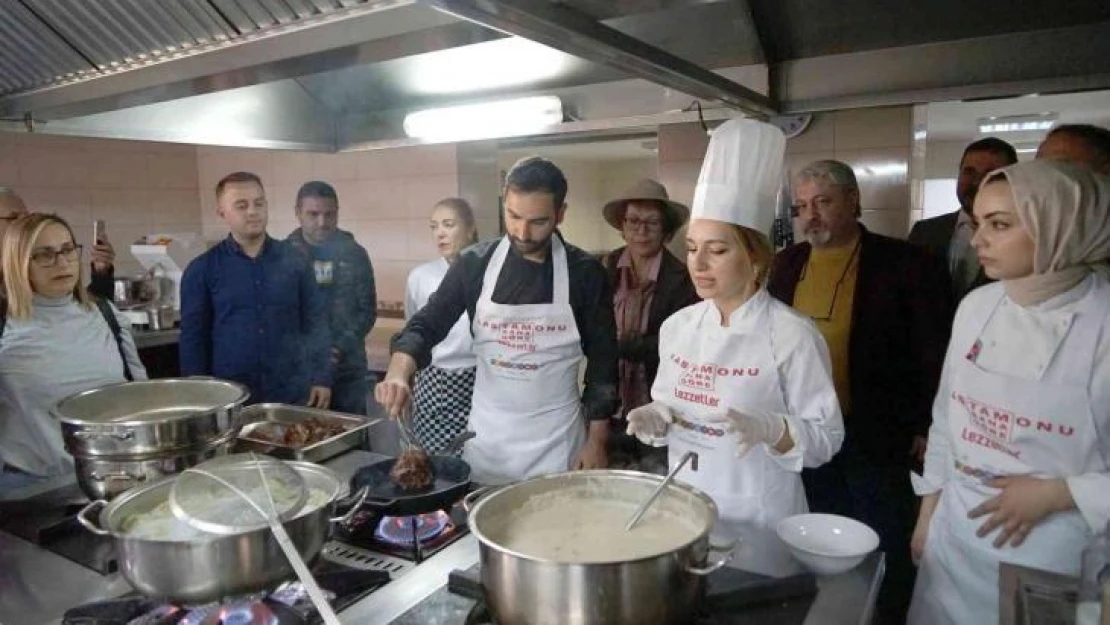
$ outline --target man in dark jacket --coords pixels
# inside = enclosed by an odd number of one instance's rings
[[[841,452],[822,468],[802,471],[809,505],[813,512],[838,514],[858,519],[877,531],[887,558],[887,573],[878,601],[879,623],[902,623],[911,595],[915,573],[908,548],[914,520],[915,498],[908,478],[912,460],[920,461],[931,420],[931,409],[948,341],[953,307],[946,273],[940,263],[924,250],[898,240],[871,233],[860,224],[859,188],[851,168],[837,161],[818,161],[801,170],[794,187],[795,231],[806,239],[776,255],[768,287],[772,295],[813,318],[828,343],[835,385],[844,416],[846,436]]]
[[[333,343],[332,358],[336,366],[331,405],[336,410],[356,414],[366,414],[369,394],[368,368],[364,341],[376,321],[376,292],[372,266],[366,250],[358,244],[350,233],[338,229],[338,198],[335,189],[325,182],[313,181],[304,184],[297,193],[296,214],[301,226],[288,237],[287,241],[300,251],[313,266],[317,285],[326,298]]]
[[[918,221],[911,230],[908,239],[910,243],[923,246],[938,258],[946,262],[954,295],[957,302],[968,292],[990,282],[979,263],[977,255],[971,244],[974,228],[972,216],[972,207],[980,182],[991,171],[1017,162],[1016,150],[1008,143],[992,136],[974,142],[966,147],[960,162],[957,181],[957,198],[960,204],[959,210],[935,217]]]

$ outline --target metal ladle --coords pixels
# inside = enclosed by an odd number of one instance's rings
[[[671,483],[676,475],[684,466],[688,462],[690,462],[692,470],[697,471],[698,465],[698,456],[696,452],[691,451],[684,454],[676,465],[643,503],[638,508],[625,527],[625,531],[631,531],[666,487]]]

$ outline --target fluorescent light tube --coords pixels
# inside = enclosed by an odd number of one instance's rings
[[[563,121],[562,101],[556,96],[535,96],[524,98],[421,110],[406,115],[402,125],[408,137],[437,141],[468,140],[527,135]]]

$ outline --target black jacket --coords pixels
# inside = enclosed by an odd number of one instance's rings
[[[911,230],[908,237],[910,243],[921,246],[927,249],[948,268],[949,246],[957,225],[959,210],[943,215],[918,221]],[[966,292],[955,294],[957,303],[968,292],[993,281],[986,276],[981,265],[977,276]]]
[[[376,322],[377,310],[376,290],[373,268],[366,250],[356,241],[351,233],[341,230],[337,231],[321,246],[312,246],[304,239],[302,230],[298,228],[286,239],[305,259],[314,268],[318,287],[326,298],[333,345],[341,354],[337,369],[366,369],[365,339]],[[333,275],[325,276],[317,266],[321,263],[331,264]]]
[[[913,435],[927,435],[931,420],[931,409],[939,381],[954,314],[954,308],[947,271],[930,253],[906,242],[871,233],[862,227],[862,237],[849,343],[850,414],[844,415],[846,435],[843,451],[859,453],[874,463],[886,466],[906,464]],[[792,306],[799,277],[809,258],[811,247],[807,242],[780,251],[775,258],[768,286],[770,294]]]
[[[653,384],[659,365],[658,337],[661,325],[666,319],[676,312],[700,301],[685,265],[664,247],[655,291],[649,312],[647,331],[641,340],[629,344],[621,343],[621,359],[644,364],[648,384]],[[610,280],[610,285],[615,295],[617,288],[617,265],[625,249],[622,247],[604,256],[602,261]]]

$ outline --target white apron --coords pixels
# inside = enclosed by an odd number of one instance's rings
[[[968,512],[1001,491],[983,484],[994,477],[1025,474],[1043,478],[1061,478],[1082,474],[1101,463],[1088,382],[1105,311],[1098,305],[1099,297],[1088,297],[1079,309],[1068,332],[1039,380],[1022,379],[984,370],[971,361],[979,347],[969,345],[967,356],[954,361],[947,409],[953,462],[928,532],[908,619],[910,625],[995,624],[999,617],[998,568],[1002,561],[1068,575],[1078,575],[1082,550],[1091,534],[1078,510],[1050,515],[1035,526],[1021,547],[992,547],[1000,529],[981,539],[974,534],[990,516],[968,519]],[[999,290],[999,299],[973,336],[980,336],[1005,294]]]
[[[469,427],[477,434],[464,448],[463,459],[471,466],[473,479],[481,484],[502,484],[531,477],[569,470],[585,442],[586,431],[581,409],[578,373],[583,356],[579,334],[569,299],[569,284],[566,252],[557,235],[550,240],[553,268],[553,295],[551,304],[506,305],[494,303],[491,297],[511,244],[506,236],[496,247],[483,278],[482,290],[475,310],[473,348],[477,365]]]
[[[783,469],[770,456],[765,445],[756,445],[742,458],[737,458],[739,439],[737,434],[726,434],[724,424],[707,421],[708,416],[724,414],[729,407],[742,412],[746,409],[782,414],[787,412],[782,385],[773,354],[771,299],[764,299],[753,327],[761,329],[755,333],[739,333],[719,326],[717,309],[710,303],[697,322],[677,329],[660,348],[661,363],[653,390],[653,398],[673,408],[675,420],[668,433],[669,458],[672,469],[686,451],[698,453],[699,463],[697,472],[685,466],[677,477],[710,495],[718,506],[721,520],[748,521],[770,528],[781,518],[808,511],[800,475]]]

